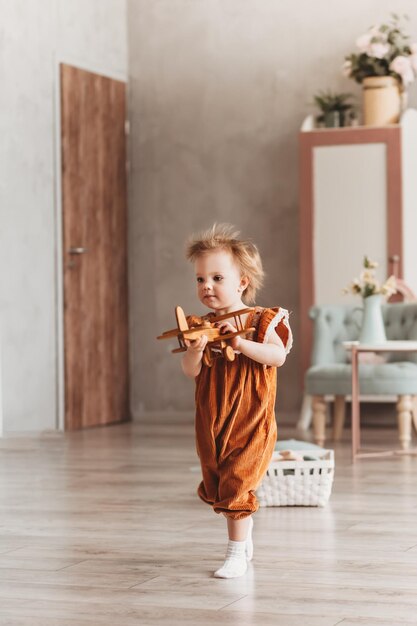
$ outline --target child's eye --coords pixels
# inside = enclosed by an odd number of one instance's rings
[[[224,278],[220,275],[216,275],[214,278],[215,281],[218,282],[222,281],[223,279]]]
[[[203,282],[203,278],[201,277],[197,277],[197,283],[201,283]]]

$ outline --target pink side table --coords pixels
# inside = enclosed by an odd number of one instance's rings
[[[417,454],[417,448],[396,449],[370,452],[360,451],[360,429],[359,374],[358,361],[359,353],[372,352],[380,353],[391,352],[417,352],[417,341],[387,341],[381,344],[361,344],[358,342],[342,342],[345,349],[351,351],[352,375],[352,461],[361,458],[399,454]],[[413,407],[413,419],[415,427],[417,428],[417,417],[415,411],[415,407]]]

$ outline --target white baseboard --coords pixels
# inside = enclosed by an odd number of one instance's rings
[[[187,411],[161,410],[157,411],[151,410],[148,411],[144,410],[132,412],[132,421],[135,422],[155,420],[179,422],[180,421],[193,422],[195,415],[195,410]],[[295,426],[296,421],[299,413],[295,411],[287,411],[276,409],[275,411],[278,425]]]
[[[134,422],[145,421],[153,419],[160,419],[170,421],[194,421],[195,411],[193,410],[189,411],[159,410],[139,410],[141,411],[132,412],[132,421]]]

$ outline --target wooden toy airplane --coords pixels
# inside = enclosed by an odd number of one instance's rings
[[[182,308],[177,305],[175,312],[177,323],[177,328],[165,332],[156,339],[165,339],[177,337],[179,344],[179,348],[172,350],[173,354],[187,351],[185,340],[193,341],[199,338],[203,335],[207,336],[208,342],[203,354],[203,361],[208,367],[212,366],[214,357],[222,355],[227,361],[234,361],[235,357],[235,353],[231,345],[227,344],[227,341],[237,336],[248,334],[256,329],[252,327],[245,330],[240,316],[252,312],[253,308],[246,308],[223,315],[210,317],[210,319],[203,320],[201,325],[189,327],[186,317]],[[233,319],[237,331],[225,334],[221,334],[220,330],[215,323],[227,319]]]

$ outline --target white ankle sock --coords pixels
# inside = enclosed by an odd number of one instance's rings
[[[253,542],[252,537],[253,523],[253,519],[254,518],[250,517],[249,522],[249,526],[248,533],[246,541],[246,557],[247,561],[251,561],[253,557]]]
[[[225,561],[222,567],[215,572],[214,576],[218,578],[233,578],[241,576],[247,571],[246,548],[246,541],[235,541],[229,540],[227,548]]]

